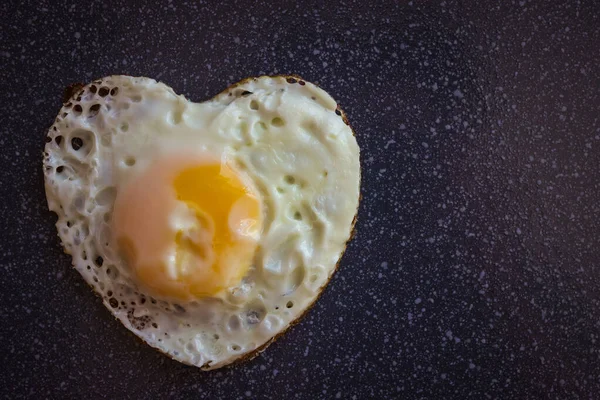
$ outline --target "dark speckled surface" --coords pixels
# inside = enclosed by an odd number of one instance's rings
[[[600,3],[595,1],[511,2],[400,1],[368,5],[364,2],[335,3],[304,1],[300,7],[239,2],[170,2],[154,6],[108,0],[83,2],[1,2],[0,7],[0,97],[3,103],[0,124],[0,211],[3,223],[0,245],[0,325],[1,353],[0,391],[5,398],[288,398],[599,399],[600,387]],[[350,245],[337,275],[309,316],[254,361],[207,374],[168,359],[139,342],[114,319],[70,266],[70,258],[63,254],[44,197],[41,161],[46,131],[58,111],[64,86],[115,73],[152,76],[199,102],[242,78],[259,74],[296,73],[325,87],[347,112],[362,149],[363,195],[355,239]]]

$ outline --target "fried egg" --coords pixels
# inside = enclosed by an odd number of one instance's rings
[[[181,362],[211,370],[256,354],[300,317],[313,304],[333,274],[350,237],[359,201],[360,171],[359,148],[346,119],[331,96],[313,84],[294,77],[263,77],[246,79],[204,103],[193,103],[156,80],[124,76],[110,76],[79,88],[64,105],[49,132],[44,154],[45,187],[49,209],[57,214],[57,230],[66,252],[72,255],[73,266],[102,298],[105,305],[122,324],[151,346]]]

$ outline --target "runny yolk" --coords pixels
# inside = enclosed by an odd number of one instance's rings
[[[116,198],[113,216],[113,228],[119,249],[141,283],[158,295],[184,300],[212,296],[226,288],[237,285],[249,269],[256,249],[258,236],[262,227],[260,202],[251,187],[245,184],[237,172],[224,163],[182,164],[180,160],[171,159],[155,165],[125,185]]]

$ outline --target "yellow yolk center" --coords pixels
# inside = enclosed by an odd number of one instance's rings
[[[252,190],[233,169],[224,163],[191,164],[175,159],[170,159],[150,168],[120,190],[115,203],[113,226],[117,244],[140,281],[159,295],[185,300],[214,295],[224,289],[238,284],[251,266],[262,224],[260,202]]]

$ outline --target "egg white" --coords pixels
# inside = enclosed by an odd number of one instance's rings
[[[58,215],[57,229],[65,250],[73,256],[73,265],[102,298],[107,308],[129,329],[149,344],[179,361],[206,369],[218,368],[255,352],[284,330],[310,307],[331,277],[350,237],[359,201],[360,169],[358,144],[331,96],[311,83],[288,77],[262,77],[245,80],[203,103],[193,103],[163,84],[151,79],[125,76],[111,76],[87,85],[64,105],[49,132],[44,158],[45,185],[49,208]],[[254,263],[240,284],[219,295],[182,304],[171,299],[153,297],[138,283],[113,242],[111,220],[115,198],[121,188],[167,154],[210,155],[235,164],[239,171],[250,179],[260,195],[264,216],[263,229]]]

